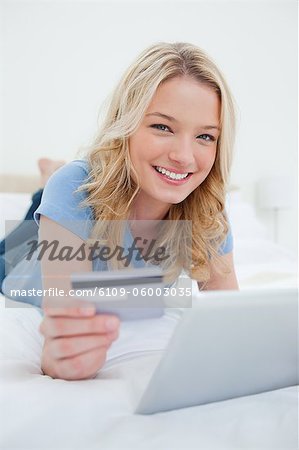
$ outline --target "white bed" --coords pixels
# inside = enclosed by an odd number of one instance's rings
[[[95,379],[80,381],[57,380],[41,375],[40,356],[43,342],[38,330],[41,317],[36,309],[29,307],[7,307],[20,305],[13,302],[5,304],[4,297],[0,309],[0,346],[1,361],[0,378],[1,382],[0,395],[1,426],[0,449],[62,449],[153,449],[157,450],[190,449],[298,449],[298,390],[293,387],[212,404],[184,409],[148,416],[138,416],[133,413],[136,404],[163,352],[180,316],[179,311],[170,310],[163,318],[139,323],[124,323],[121,327],[120,338],[112,345],[106,364]],[[235,244],[235,263],[241,289],[296,286],[297,280],[296,261],[287,251],[267,239],[265,231],[256,219],[253,208],[242,201],[238,195],[230,195],[228,207]],[[4,218],[17,219],[22,216],[25,205],[30,200],[27,194],[1,194]]]

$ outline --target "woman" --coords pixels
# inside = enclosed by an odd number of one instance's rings
[[[58,235],[61,247],[79,248],[88,241],[89,234],[82,224],[95,220],[91,236],[105,235],[107,239],[115,243],[107,225],[122,220],[132,220],[131,235],[138,235],[142,221],[171,221],[173,229],[166,231],[164,243],[167,239],[167,232],[175,236],[177,222],[185,220],[192,221],[192,239],[179,246],[184,236],[181,232],[176,240],[180,255],[174,263],[174,272],[178,273],[183,268],[192,278],[197,280],[199,289],[238,289],[233,263],[232,239],[224,208],[225,197],[231,163],[235,125],[233,101],[226,82],[217,67],[201,49],[188,43],[158,43],[145,50],[126,72],[115,89],[105,121],[85,161],[75,161],[60,168],[47,183],[40,206],[34,214],[40,225],[40,241],[48,242]],[[55,309],[46,295],[43,303],[45,315],[40,328],[45,340],[42,357],[42,368],[45,374],[63,379],[79,379],[92,377],[105,363],[107,349],[118,336],[119,322],[117,317],[95,314],[94,308],[63,307]],[[68,261],[50,258],[50,248],[45,251],[41,260],[44,288],[56,287],[64,289],[70,287],[70,273],[92,270],[92,263],[89,259]],[[156,226],[149,224],[141,230],[149,239],[157,237]],[[192,263],[183,258],[191,251]]]

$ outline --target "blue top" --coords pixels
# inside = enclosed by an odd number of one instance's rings
[[[82,207],[80,204],[87,196],[85,191],[75,192],[79,187],[87,181],[89,174],[88,165],[87,161],[81,160],[76,160],[63,166],[50,177],[44,189],[40,206],[37,209],[34,214],[35,221],[39,225],[40,215],[43,215],[62,225],[84,240],[88,238],[90,233],[93,216],[91,207]]]
[[[87,161],[83,160],[75,160],[63,166],[52,175],[48,181],[44,189],[40,205],[34,214],[34,219],[38,225],[41,214],[63,226],[78,236],[84,241],[89,237],[93,222],[93,213],[91,207],[79,205],[87,196],[86,191],[76,192],[79,187],[87,181],[89,174],[89,169]],[[3,292],[10,297],[9,293],[14,289],[21,289],[26,290],[34,288],[42,290],[40,261],[33,257],[30,261],[23,259],[9,274],[4,280],[2,287]],[[233,245],[233,239],[230,229],[228,234],[219,251],[220,254],[226,254],[232,251]],[[93,270],[108,270],[107,263],[98,258],[93,261]],[[34,297],[30,298],[20,297],[14,299],[40,306],[42,298]],[[124,248],[128,248],[132,246],[133,238],[127,226],[124,238]],[[132,261],[134,267],[145,267],[145,260],[137,259],[133,256]]]

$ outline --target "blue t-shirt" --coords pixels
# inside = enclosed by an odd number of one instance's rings
[[[34,218],[37,224],[39,224],[40,214],[45,216],[61,225],[79,237],[84,241],[89,238],[92,229],[94,217],[91,207],[81,205],[82,201],[86,199],[87,193],[84,191],[76,192],[77,189],[87,181],[89,174],[89,169],[87,161],[83,160],[75,160],[63,166],[54,173],[48,181],[44,189],[40,205],[34,214]],[[33,288],[42,290],[40,261],[34,258],[29,261],[21,261],[5,279],[2,286],[3,291],[8,297],[12,289],[19,289],[28,290]],[[233,239],[230,229],[228,234],[219,251],[220,254],[226,254],[232,251],[233,245]],[[22,297],[14,297],[15,299],[33,304],[39,307],[43,298],[34,297],[30,298]],[[128,226],[125,231],[123,248],[131,248],[133,239]],[[93,262],[93,270],[108,270],[107,262],[97,258]],[[145,267],[145,261],[139,258],[132,257],[132,262],[134,267]]]
[[[81,160],[76,160],[63,166],[50,177],[44,189],[40,206],[37,209],[34,214],[35,221],[39,225],[40,215],[43,215],[65,227],[84,240],[88,238],[90,233],[93,216],[91,207],[83,207],[79,204],[86,199],[86,191],[76,192],[76,190],[88,180],[89,173],[87,161]]]

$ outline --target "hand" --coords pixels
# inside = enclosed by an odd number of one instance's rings
[[[41,367],[44,373],[54,378],[61,378],[67,380],[75,380],[92,378],[104,364],[106,360],[107,351],[114,340],[118,338],[120,321],[116,316],[104,314],[96,315],[94,306],[72,307],[45,307],[44,310],[45,315],[41,324],[39,330],[45,338],[42,354],[42,358]]]

